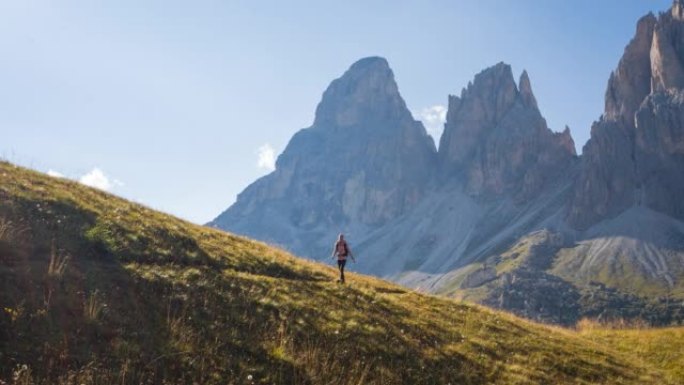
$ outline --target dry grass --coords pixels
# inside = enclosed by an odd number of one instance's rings
[[[85,320],[92,322],[96,322],[100,317],[104,310],[106,306],[102,301],[97,290],[93,292],[88,294],[87,298],[83,307],[84,311],[84,316]]]
[[[589,332],[597,330],[638,330],[653,329],[647,321],[639,319],[629,319],[619,318],[607,320],[600,320],[588,318],[583,318],[577,322],[575,329],[581,332]]]
[[[56,249],[53,241],[51,249],[50,256],[47,273],[48,277],[55,278],[61,278],[66,270],[70,257],[67,255],[60,256]]]
[[[604,346],[608,346],[623,355],[629,360],[637,364],[657,368],[664,373],[664,380],[673,384],[684,384],[684,328],[649,328],[646,323],[635,324],[618,321],[607,323],[601,323],[589,320],[582,320],[578,325],[578,333],[591,341]]]
[[[28,230],[26,226],[22,225],[19,223],[0,216],[0,242],[4,242],[11,243],[17,239],[23,237]]]
[[[350,274],[347,285],[335,284],[336,270],[330,267],[302,260],[263,244],[192,224],[66,180],[59,180],[0,162],[0,218],[28,223],[23,242],[10,251],[12,264],[0,262],[0,309],[0,380],[11,381],[16,364],[27,365],[26,384],[290,384],[615,384],[673,384],[655,366],[594,342],[579,333],[542,326],[478,306],[410,291],[374,278]],[[53,271],[61,271],[59,280],[45,278],[45,258],[53,240],[60,255],[72,255],[67,266],[64,258],[52,258]],[[50,306],[42,306],[45,290],[52,288]]]
[[[0,218],[0,241],[8,241],[11,237],[12,222],[4,218]]]

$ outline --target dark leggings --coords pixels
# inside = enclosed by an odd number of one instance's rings
[[[338,264],[338,268],[340,272],[340,281],[345,283],[344,270],[346,264],[346,260],[342,260],[338,259],[337,264]]]

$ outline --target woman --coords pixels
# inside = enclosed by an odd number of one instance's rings
[[[337,260],[338,268],[340,272],[340,278],[337,282],[345,283],[344,269],[346,264],[346,259],[349,255],[355,264],[355,259],[347,243],[344,238],[344,234],[339,234],[338,240],[334,243],[333,252],[331,258],[335,258],[337,255]]]

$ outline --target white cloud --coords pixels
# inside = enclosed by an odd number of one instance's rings
[[[76,180],[82,184],[106,191],[110,191],[114,188],[124,186],[124,183],[118,179],[113,179],[108,176],[98,167],[94,167],[93,169],[80,177],[76,178],[68,177],[61,172],[50,169],[45,173],[49,176],[56,178],[64,178]]]
[[[275,166],[276,160],[275,152],[273,148],[270,144],[267,143],[259,147],[257,151],[258,158],[257,163],[258,168],[266,170],[271,171],[275,170]]]
[[[118,186],[123,186],[122,182],[116,179],[112,180],[107,176],[105,175],[103,171],[96,167],[89,172],[79,178],[79,182],[85,185],[96,188],[106,191],[110,191],[113,187]]]
[[[418,120],[422,121],[427,131],[435,140],[438,143],[443,132],[445,121],[446,123],[447,107],[443,105],[433,105],[433,106],[422,108],[421,110],[414,114]]]
[[[51,169],[50,168],[47,172],[47,175],[52,177],[59,178],[63,178],[65,177],[62,173],[55,171]]]

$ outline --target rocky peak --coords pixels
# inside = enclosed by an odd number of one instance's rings
[[[684,219],[684,204],[678,197],[684,194],[684,183],[680,182],[684,151],[684,125],[680,116],[684,116],[684,106],[681,102],[684,88],[684,31],[684,0],[675,0],[670,12],[660,14],[657,18],[651,13],[639,20],[635,36],[627,46],[617,68],[611,75],[606,93],[606,107],[603,117],[592,126],[591,137],[584,148],[581,172],[575,187],[575,194],[569,210],[569,221],[577,228],[584,229],[604,219],[615,217],[630,207],[641,205]]]
[[[515,83],[510,65],[500,62],[476,75],[473,82],[469,84],[467,88],[462,91],[461,95],[461,99],[468,100],[478,100],[482,102],[486,119],[491,123],[498,121],[513,105],[518,95],[518,91]]]
[[[524,71],[517,86],[509,65],[500,63],[479,73],[459,97],[450,96],[445,130],[440,143],[439,152],[442,174],[447,178],[460,178],[465,184],[467,193],[477,196],[507,193],[518,197],[520,192],[528,198],[534,195],[551,176],[565,167],[575,154],[574,144],[568,130],[563,134],[555,134],[549,130],[544,119],[538,109],[528,74]]]
[[[564,150],[566,152],[571,155],[576,156],[577,155],[574,140],[571,135],[570,128],[566,125],[564,130],[560,133],[553,133],[557,137],[557,141]]]
[[[618,120],[628,126],[633,126],[634,114],[643,99],[649,94],[651,87],[651,64],[650,53],[656,19],[652,13],[639,19],[635,36],[627,46],[616,70],[611,74],[605,96],[605,110],[604,117],[608,120]]]
[[[682,61],[684,57],[684,48],[681,43],[684,38],[684,18],[682,14],[682,1],[675,1],[670,14],[662,14],[658,20],[654,29],[650,55],[652,74],[651,87],[653,91],[663,91],[669,89],[679,89],[684,88],[684,69]]]
[[[278,158],[275,171],[256,181],[239,195],[236,203],[212,222],[215,226],[287,246],[302,256],[317,257],[328,251],[329,243],[340,231],[362,234],[399,216],[414,206],[423,196],[435,168],[436,149],[433,142],[420,122],[415,121],[400,94],[391,69],[384,58],[371,57],[357,61],[339,78],[333,81],[325,91],[317,108],[313,126],[298,131]]]
[[[684,20],[684,0],[674,0],[673,3],[671,10],[672,17],[677,20]]]
[[[475,149],[475,144],[481,141],[484,136],[495,127],[502,118],[514,105],[518,97],[518,90],[514,80],[510,66],[504,63],[498,63],[476,75],[473,82],[463,89],[460,97],[450,96],[447,115],[447,121],[444,133],[441,138],[439,148],[440,156],[447,167],[459,167],[473,156]]]
[[[324,93],[322,99],[317,108],[314,126],[321,127],[346,127],[381,121],[385,122],[405,119],[410,115],[403,100],[400,95],[393,74],[386,59],[379,57],[367,57],[355,62],[342,76],[331,83]]]
[[[519,90],[521,98],[525,106],[532,108],[538,108],[536,99],[532,91],[530,80],[527,71],[523,69],[519,82]]]

